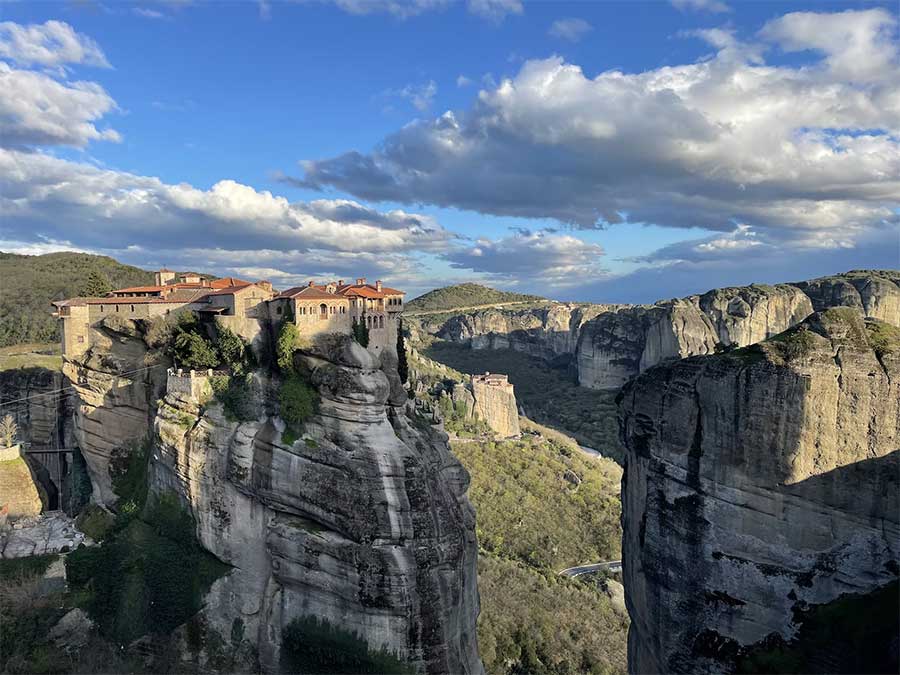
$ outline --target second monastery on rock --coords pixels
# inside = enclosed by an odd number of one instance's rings
[[[53,303],[61,323],[63,355],[73,357],[82,354],[91,347],[92,329],[109,315],[117,315],[124,319],[148,319],[186,309],[211,318],[251,341],[259,335],[264,323],[292,320],[302,336],[312,336],[322,333],[351,333],[354,322],[364,323],[370,331],[370,349],[376,351],[394,343],[405,292],[383,286],[381,280],[369,285],[365,278],[357,278],[353,284],[341,280],[320,285],[313,282],[278,293],[268,281],[251,282],[231,277],[209,280],[196,274],[177,274],[170,270],[163,269],[156,272],[154,285],[114,290],[105,297],[78,297]]]

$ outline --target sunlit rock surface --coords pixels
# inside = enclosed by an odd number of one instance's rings
[[[900,427],[900,331],[884,324],[865,326],[860,312],[847,308],[812,315],[802,325],[775,340],[727,354],[693,358],[651,368],[622,389],[619,418],[627,451],[623,496],[623,559],[627,602],[632,621],[629,637],[629,667],[632,672],[731,672],[745,655],[762,645],[795,640],[805,608],[831,602],[846,594],[869,594],[897,579],[900,556]]]
[[[196,402],[178,394],[167,394],[156,419],[156,446],[149,471],[152,492],[175,491],[192,510],[203,546],[236,569],[215,583],[206,599],[205,618],[224,636],[239,617],[258,649],[260,667],[270,672],[278,669],[282,629],[295,617],[316,616],[360,635],[374,648],[385,647],[426,673],[482,673],[474,628],[478,611],[474,512],[466,496],[468,476],[449,451],[446,435],[408,417],[403,389],[388,355],[386,367],[349,338],[341,337],[326,348],[296,359],[320,394],[319,413],[305,425],[303,437],[290,445],[283,437],[284,425],[272,409],[264,410],[257,421],[240,423],[228,421],[217,403],[201,409]],[[260,392],[272,391],[276,383],[258,380]]]

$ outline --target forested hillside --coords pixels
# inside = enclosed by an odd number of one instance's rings
[[[59,338],[57,322],[51,315],[52,301],[100,290],[152,283],[153,273],[120,263],[109,257],[80,253],[65,252],[31,256],[0,252],[0,343],[0,347],[23,343],[39,343],[55,341]]]
[[[463,283],[430,291],[406,303],[406,312],[439,311],[497,303],[522,302],[540,302],[546,299],[539,296],[497,290],[489,287],[473,283]]]

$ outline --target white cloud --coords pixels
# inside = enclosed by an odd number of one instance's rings
[[[501,22],[507,15],[519,15],[523,13],[523,6],[521,0],[468,0],[467,5],[470,12],[492,21],[497,22]]]
[[[522,231],[498,240],[479,239],[473,245],[449,252],[443,255],[455,268],[466,269],[510,279],[526,279],[559,287],[581,284],[604,273],[601,263],[604,252],[602,247],[569,235],[542,231],[536,232]]]
[[[152,9],[140,7],[133,7],[132,12],[137,16],[150,19],[159,20],[165,20],[169,18],[166,14]]]
[[[456,84],[458,88],[466,87],[472,84],[472,80],[464,75],[460,74],[456,80]]]
[[[765,42],[742,42],[731,30],[715,29],[696,34],[716,47],[716,54],[699,62],[629,74],[611,70],[592,77],[558,57],[524,63],[518,74],[482,91],[472,109],[414,122],[384,139],[371,154],[351,152],[334,158],[303,163],[305,186],[333,186],[364,199],[433,204],[499,215],[554,219],[583,229],[628,222],[732,232],[736,222],[748,224],[761,242],[789,247],[854,241],[867,232],[897,223],[900,206],[900,72],[896,40],[887,40],[896,26],[881,10],[824,15],[818,49],[825,57],[805,65],[768,65]],[[760,37],[794,49],[814,41],[807,27],[816,23],[806,15],[799,24],[790,15],[767,25]]]
[[[99,84],[86,82],[60,82],[42,73],[13,68],[0,61],[0,146],[63,145],[83,147],[92,140],[120,141],[119,133],[111,129],[99,129],[96,125],[99,119],[116,108],[115,102]]]
[[[865,11],[848,11],[831,14],[804,12],[792,13],[768,22],[761,31],[761,36],[777,43],[786,51],[792,52],[814,50],[824,54],[827,67],[834,78],[861,81],[878,80],[882,78],[886,70],[900,67],[898,62],[897,19],[884,9],[872,9]]]
[[[688,10],[697,11],[706,11],[716,13],[730,12],[731,8],[725,3],[720,0],[670,0],[671,4],[676,8],[682,11]]]
[[[416,109],[422,112],[427,111],[431,106],[434,98],[437,93],[437,85],[432,79],[426,83],[418,85],[409,84],[401,89],[387,90],[383,95],[397,97],[409,101]]]
[[[25,26],[11,22],[0,22],[0,57],[27,66],[59,67],[68,64],[83,64],[109,68],[110,65],[99,46],[90,38],[77,32],[69,25],[63,22],[51,20],[41,24],[33,24]]]
[[[555,20],[551,25],[548,31],[549,35],[572,42],[578,42],[588,33],[592,30],[592,25],[585,20],[580,18],[564,18]]]

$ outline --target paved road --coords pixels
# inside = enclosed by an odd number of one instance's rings
[[[406,312],[402,314],[407,317],[416,317],[430,315],[452,313],[462,313],[475,310],[483,309],[504,307],[508,306],[526,304],[535,304],[535,301],[516,301],[512,302],[492,303],[472,306],[437,310]]]
[[[585,574],[603,571],[608,571],[613,573],[622,572],[622,563],[620,559],[615,561],[608,561],[578,566],[562,570],[559,574],[564,576],[575,577]]]

